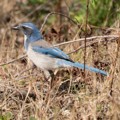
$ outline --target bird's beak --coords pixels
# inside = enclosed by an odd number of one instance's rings
[[[20,28],[20,26],[15,26],[11,28],[14,30],[19,30]]]

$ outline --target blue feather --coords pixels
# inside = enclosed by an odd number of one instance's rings
[[[44,54],[52,57],[55,58],[65,59],[66,60],[73,61],[71,60],[70,59],[68,55],[67,55],[62,51],[58,48],[54,47],[46,48],[47,47],[37,46],[33,46],[32,49],[36,52]]]
[[[79,62],[74,62],[74,63],[69,61],[63,60],[58,60],[57,63],[59,67],[65,66],[66,67],[72,67],[70,66],[76,67],[82,69],[84,69],[84,64],[78,63]],[[106,76],[108,75],[107,72],[101,70],[93,67],[88,67],[90,66],[85,65],[85,69],[90,70],[90,71],[102,74]]]

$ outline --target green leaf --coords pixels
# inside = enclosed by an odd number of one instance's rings
[[[31,120],[37,120],[35,117],[31,116],[30,119]]]

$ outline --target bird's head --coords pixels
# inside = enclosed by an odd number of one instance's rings
[[[17,26],[11,28],[15,29],[13,30],[18,30],[22,31],[25,36],[29,41],[30,42],[34,42],[38,40],[43,39],[43,38],[40,32],[36,26],[32,23],[25,22],[27,23],[22,23]]]

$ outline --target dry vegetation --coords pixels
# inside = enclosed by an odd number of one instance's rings
[[[86,72],[86,76],[84,79],[84,71],[75,68],[67,69],[67,68],[54,71],[56,75],[54,86],[50,89],[50,81],[45,81],[42,72],[37,68],[33,70],[27,71],[20,75],[19,73],[24,70],[29,68],[31,66],[31,62],[27,62],[27,57],[18,60],[9,64],[4,65],[0,66],[0,120],[89,120],[119,120],[120,118],[120,66],[119,37],[109,37],[107,38],[97,38],[87,42],[86,64],[97,67],[106,71],[109,73],[109,76],[107,77],[87,71]],[[0,64],[5,63],[12,60],[17,58],[25,53],[23,46],[23,38],[21,34],[19,35],[11,30],[11,26],[19,22],[32,21],[21,12],[23,12],[16,0],[9,1],[9,0],[0,1],[1,10],[0,15]],[[50,42],[54,44],[76,39],[84,36],[84,24],[79,28],[74,24],[69,21],[61,26],[58,25],[56,19],[56,24],[50,25],[45,25],[42,31],[45,38]],[[120,21],[116,20],[115,24],[110,28],[106,28],[102,29],[94,27],[88,26],[88,37],[92,36],[101,35],[101,36],[108,35],[117,35],[119,36],[120,32],[119,25]],[[69,53],[84,45],[84,42],[76,42],[60,46],[66,53]],[[78,51],[70,54],[71,58],[76,61],[83,63],[84,51],[83,46]],[[40,27],[42,23],[39,19],[35,24],[36,24]],[[61,36],[59,33],[60,26],[61,28]],[[67,33],[63,32],[67,29]]]

